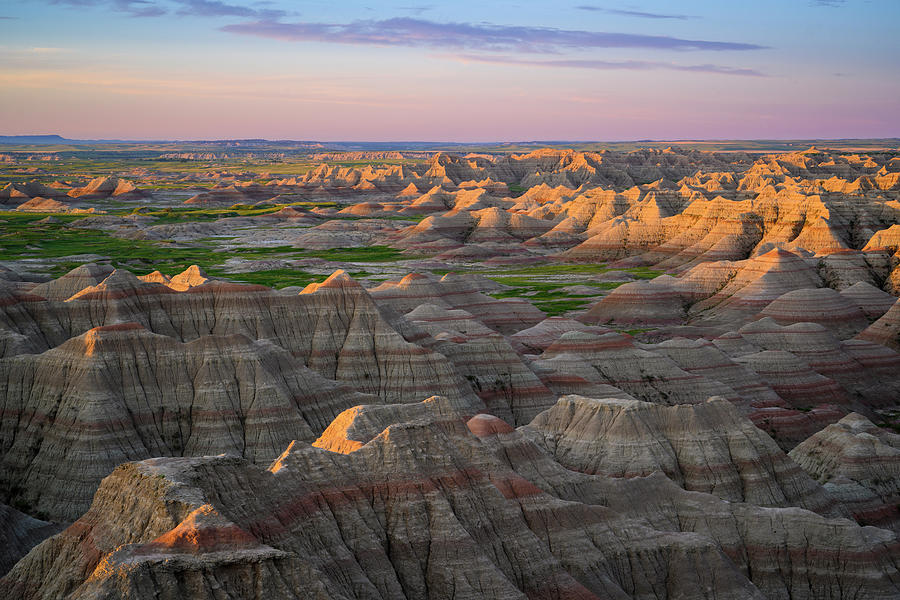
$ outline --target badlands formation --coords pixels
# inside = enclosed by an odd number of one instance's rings
[[[0,190],[0,228],[27,225],[28,246],[4,235],[0,274],[0,596],[12,598],[383,598],[890,599],[900,593],[900,300],[900,159],[895,152],[855,153],[813,149],[789,154],[714,153],[680,149],[589,152],[546,149],[525,154],[319,153],[303,175],[136,172],[71,182],[13,181]],[[225,160],[181,152],[167,161]]]

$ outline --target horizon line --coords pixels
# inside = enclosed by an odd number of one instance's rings
[[[433,144],[478,145],[546,144],[634,143],[658,143],[667,142],[678,143],[701,142],[733,142],[737,141],[754,142],[778,141],[782,142],[799,141],[851,141],[900,140],[900,134],[877,137],[849,137],[845,136],[833,137],[792,137],[728,138],[724,137],[708,138],[643,138],[621,139],[558,139],[506,140],[477,140],[457,141],[434,139],[405,140],[379,139],[310,139],[235,137],[178,139],[174,138],[69,138],[56,134],[0,134],[0,140],[15,138],[57,138],[61,141],[70,142],[115,143],[144,143],[245,142],[298,143],[327,143],[342,144],[355,143],[378,144]]]

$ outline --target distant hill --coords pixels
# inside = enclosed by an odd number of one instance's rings
[[[131,150],[161,145],[174,148],[222,148],[238,151],[276,150],[364,152],[393,151],[429,151],[505,153],[526,153],[543,147],[563,147],[581,151],[593,151],[612,150],[626,152],[642,148],[664,149],[671,146],[685,150],[762,153],[767,152],[796,152],[813,146],[847,152],[887,151],[895,153],[900,152],[900,138],[862,139],[731,140],[668,140],[606,141],[540,140],[509,142],[375,141],[334,141],[243,139],[175,140],[70,139],[54,134],[40,135],[0,135],[0,146],[77,146],[81,147],[110,145],[127,146]]]
[[[40,144],[43,145],[66,144],[79,143],[75,140],[70,140],[54,134],[55,135],[30,135],[8,136],[0,136],[0,144],[13,145],[21,145],[25,144],[30,145]]]
[[[73,139],[65,138],[56,134],[44,134],[40,135],[26,135],[0,136],[0,145],[78,145],[82,146],[89,145],[112,144],[136,144],[157,143],[152,141],[142,141],[134,142],[126,140],[112,139],[95,139],[91,140]]]

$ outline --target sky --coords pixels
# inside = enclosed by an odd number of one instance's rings
[[[247,0],[0,0],[0,135],[52,133],[79,139],[202,139],[255,138],[309,140],[497,142],[543,140],[811,139],[900,137],[900,0],[591,0],[445,1],[415,0],[269,1]]]

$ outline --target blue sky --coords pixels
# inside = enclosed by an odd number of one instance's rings
[[[895,33],[900,12],[899,0],[672,1],[472,2],[435,3],[346,1],[341,3],[222,0],[2,0],[0,10],[0,132],[9,134],[51,132],[72,137],[144,139],[250,137],[314,139],[489,141],[543,139],[574,140],[873,137],[900,136],[900,37]]]

